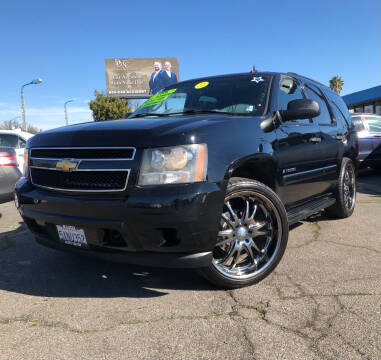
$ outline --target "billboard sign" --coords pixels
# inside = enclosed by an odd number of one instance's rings
[[[105,59],[106,77],[107,95],[128,98],[147,98],[153,95],[166,86],[179,81],[179,67],[177,58],[114,58],[112,59]]]

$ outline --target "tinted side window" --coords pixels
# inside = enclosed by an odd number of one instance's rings
[[[7,134],[0,134],[0,146],[10,147],[15,148],[17,148],[18,142],[18,137],[17,135]]]
[[[348,108],[346,104],[340,95],[335,93],[335,92],[327,90],[323,90],[324,93],[329,100],[332,101],[339,110],[345,119],[349,126],[352,122],[352,118]]]
[[[292,78],[284,76],[281,76],[280,83],[279,100],[279,110],[286,110],[287,108],[287,104],[291,101],[297,99],[302,99],[303,97],[297,82]]]
[[[348,107],[347,106],[341,96],[333,94],[334,100],[337,104],[342,112],[346,115],[347,111],[349,113]]]
[[[309,99],[314,100],[319,104],[320,110],[320,114],[319,116],[315,118],[317,123],[321,125],[331,125],[332,121],[330,113],[328,109],[326,101],[323,96],[319,93],[318,94],[318,90],[313,90],[310,86],[306,86],[305,89],[306,94]]]
[[[304,99],[298,83],[296,80],[290,77],[282,75],[280,79],[279,88],[279,93],[278,106],[279,110],[287,110],[287,106],[290,101],[297,99]],[[296,120],[297,122],[310,123],[309,119],[303,119],[301,120]]]
[[[345,119],[342,113],[339,108],[334,101],[330,101],[331,109],[333,113],[335,119],[340,125],[344,126],[347,124]]]

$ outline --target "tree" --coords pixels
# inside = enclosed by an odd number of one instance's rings
[[[30,124],[27,125],[27,131],[25,131],[32,134],[36,134],[42,131],[42,129],[37,128],[37,127]]]
[[[101,121],[117,119],[123,119],[126,114],[130,113],[130,109],[128,106],[128,99],[121,99],[117,97],[111,97],[105,96],[103,92],[95,91],[95,99],[90,101],[89,106],[93,113],[93,117],[95,121]]]
[[[0,129],[3,130],[9,130],[20,129],[22,128],[20,123],[16,120],[17,118],[16,116],[16,118],[8,120],[3,121],[0,125]]]
[[[329,82],[330,88],[336,92],[336,93],[340,94],[341,91],[344,84],[344,83],[343,79],[339,76],[338,75],[333,77],[332,78]]]
[[[2,122],[0,125],[0,129],[3,130],[11,130],[22,129],[22,124],[16,120],[16,118],[8,120]],[[33,134],[37,134],[37,133],[42,131],[42,130],[28,123],[26,132]]]

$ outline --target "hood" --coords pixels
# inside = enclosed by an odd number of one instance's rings
[[[46,131],[36,135],[28,141],[28,147],[35,147],[106,146],[126,146],[145,147],[166,146],[184,144],[195,142],[195,138],[200,139],[210,132],[212,128],[223,126],[227,123],[235,123],[241,120],[248,120],[248,117],[236,116],[231,116],[220,114],[201,114],[201,115],[161,117],[155,118],[152,117],[98,122],[92,122],[68,126]],[[193,137],[191,141],[188,137]]]

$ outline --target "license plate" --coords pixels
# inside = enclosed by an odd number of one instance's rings
[[[83,229],[79,229],[74,227],[75,226],[61,225],[56,225],[58,234],[60,240],[67,244],[76,246],[80,247],[82,246],[86,246],[87,244],[85,233]]]

